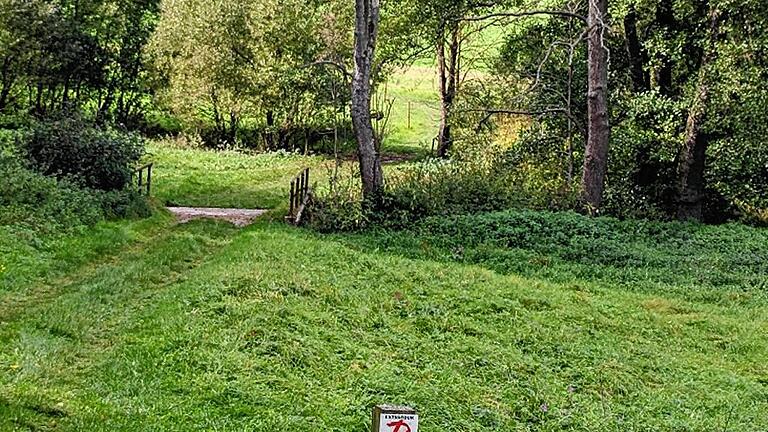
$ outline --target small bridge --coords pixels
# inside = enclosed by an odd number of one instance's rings
[[[227,221],[239,227],[245,227],[252,224],[257,219],[265,214],[269,210],[257,209],[187,207],[167,207],[168,211],[177,217],[178,222],[183,224],[198,219],[213,219]],[[310,186],[310,169],[306,168],[291,183],[290,193],[289,212],[286,221],[295,225],[299,224],[305,209],[311,198],[312,190]],[[133,174],[134,185],[140,193],[150,196],[152,189],[152,175],[154,164],[149,163],[136,169]]]

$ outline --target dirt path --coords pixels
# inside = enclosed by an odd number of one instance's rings
[[[178,221],[183,224],[195,219],[207,218],[227,221],[239,227],[244,227],[250,225],[259,217],[266,213],[268,210],[236,209],[212,208],[171,207],[167,209],[176,216]]]

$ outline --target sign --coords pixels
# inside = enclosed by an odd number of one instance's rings
[[[418,415],[412,414],[382,414],[380,419],[379,430],[381,432],[418,432],[418,427],[419,419]]]
[[[377,406],[374,410],[374,417],[373,432],[418,432],[419,417],[415,410],[407,407],[383,406]]]

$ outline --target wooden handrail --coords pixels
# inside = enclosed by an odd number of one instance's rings
[[[146,196],[150,196],[152,188],[152,172],[155,163],[151,162],[135,169],[132,174],[132,176],[138,174],[138,178],[137,185],[140,192],[145,192]],[[147,172],[146,179],[146,184],[144,181],[144,174],[145,170]]]
[[[306,168],[295,178],[291,181],[289,207],[289,214],[286,219],[291,223],[298,225],[311,196],[310,175],[310,169]]]

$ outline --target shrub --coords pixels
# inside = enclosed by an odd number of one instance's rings
[[[92,225],[106,218],[146,217],[150,215],[151,209],[148,200],[136,191],[129,189],[118,191],[100,191],[84,188],[69,179],[58,179],[40,174],[27,168],[16,158],[0,155],[0,226],[18,234],[16,239],[23,242],[36,241],[38,235],[57,234],[69,232],[80,227]]]
[[[346,169],[345,165],[338,163],[329,172],[329,183],[328,188],[317,191],[307,209],[306,223],[319,232],[346,232],[359,230],[367,227],[370,222],[370,212],[364,208],[360,191],[359,172],[354,168]]]
[[[100,200],[96,195],[67,180],[59,180],[41,175],[25,168],[19,163],[11,158],[0,158],[0,225],[23,225],[39,231],[61,231],[72,227],[92,224],[103,218]]]
[[[371,207],[363,206],[358,175],[355,170],[338,170],[331,174],[329,187],[316,195],[309,209],[309,223],[315,229],[322,232],[360,230],[372,225],[394,228],[407,227],[413,222],[430,216],[490,211],[523,205],[519,192],[504,173],[493,170],[479,169],[470,165],[440,160],[428,160],[401,168],[396,172],[391,172],[385,192],[377,206]]]
[[[16,143],[18,139],[18,134],[14,131],[10,130],[0,129],[0,158],[9,158],[13,156],[16,152]]]
[[[126,189],[119,191],[98,192],[98,195],[104,217],[108,219],[129,218],[141,218],[148,217],[152,214],[152,209],[148,200],[138,191],[131,189]]]
[[[430,216],[458,213],[473,213],[497,210],[522,205],[522,197],[508,174],[494,168],[484,169],[460,162],[436,160],[429,160],[405,168],[392,179],[385,196],[382,210],[386,219],[382,220],[385,225],[400,224]]]
[[[526,180],[530,173],[509,159],[509,149],[505,146],[495,146],[487,142],[487,136],[478,136],[476,141],[463,141],[451,160],[429,159],[399,167],[387,173],[387,184],[381,200],[375,208],[367,209],[360,202],[358,174],[354,172],[348,173],[353,180],[340,181],[338,174],[331,175],[330,192],[317,196],[310,209],[312,227],[321,231],[346,231],[362,229],[370,225],[391,228],[404,228],[419,220],[432,216],[481,213],[521,207],[544,209],[557,209],[572,208],[576,202],[576,191],[562,187],[553,191],[549,187]]]
[[[88,123],[79,114],[55,119],[51,121],[36,123],[22,141],[22,151],[33,168],[45,175],[54,176],[60,179],[69,178],[84,187],[108,191],[122,190],[130,183],[133,166],[139,161],[144,151],[144,142],[138,135],[117,131],[113,129],[96,127]]]

